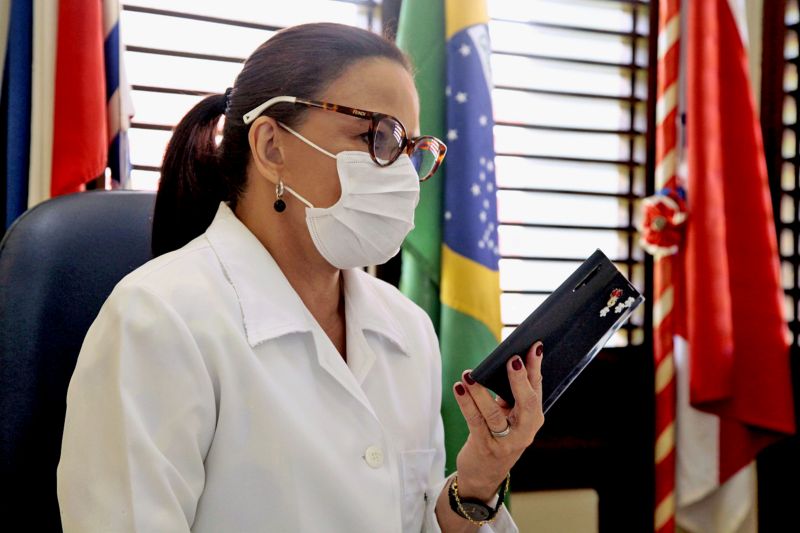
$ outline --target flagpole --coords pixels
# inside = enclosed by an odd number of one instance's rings
[[[656,432],[655,455],[655,506],[654,529],[655,533],[670,533],[675,531],[675,449],[676,385],[673,348],[674,320],[673,255],[658,255],[654,260],[653,330],[655,373],[655,424]],[[678,108],[680,48],[680,0],[663,0],[659,2],[658,27],[655,188],[656,193],[676,186],[678,161]]]

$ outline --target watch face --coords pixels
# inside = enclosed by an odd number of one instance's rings
[[[486,520],[490,517],[491,510],[484,505],[468,502],[462,501],[462,506],[465,512],[469,515],[471,519],[478,521]]]

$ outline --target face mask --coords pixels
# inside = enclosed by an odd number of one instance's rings
[[[340,269],[346,269],[383,264],[396,254],[406,236],[414,227],[414,212],[419,200],[419,181],[417,172],[408,156],[404,154],[389,166],[380,167],[373,161],[368,153],[359,151],[344,151],[335,155],[321,148],[287,126],[280,125],[310,146],[336,160],[341,189],[341,196],[337,203],[328,208],[317,208],[289,187],[284,188],[306,205],[306,223],[314,244],[321,255],[332,265]]]

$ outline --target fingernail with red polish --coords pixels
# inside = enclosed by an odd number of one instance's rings
[[[541,357],[543,354],[543,345],[541,344],[539,345],[538,345],[535,352],[537,357]]]
[[[517,371],[521,370],[523,365],[519,357],[516,357],[512,362],[512,368]]]
[[[461,383],[457,383],[455,386],[455,390],[456,392],[459,396],[463,396],[464,395],[466,391],[464,387]]]
[[[475,380],[471,377],[471,373],[468,372],[463,375],[464,380],[466,381],[468,385],[473,385],[475,384]]]

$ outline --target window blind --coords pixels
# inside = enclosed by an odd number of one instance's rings
[[[644,287],[644,258],[637,236],[638,203],[646,191],[646,129],[647,125],[649,2],[610,0],[534,0],[522,3],[511,0],[489,0],[494,91],[495,137],[502,301],[501,311],[506,335],[536,307],[596,248],[601,248],[641,291]],[[644,312],[642,308],[608,346],[625,346],[644,342]]]
[[[782,280],[785,292],[786,315],[794,346],[800,346],[800,276],[797,271],[800,266],[800,224],[798,216],[798,204],[800,200],[800,159],[798,155],[798,134],[800,130],[797,109],[798,87],[798,65],[800,61],[800,52],[798,42],[798,30],[800,30],[800,8],[797,0],[788,0],[786,4],[785,17],[786,32],[784,46],[783,97],[783,132],[780,158],[782,162],[776,219],[781,259]]]

